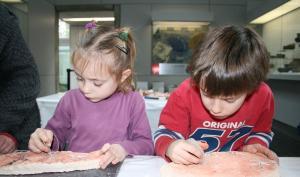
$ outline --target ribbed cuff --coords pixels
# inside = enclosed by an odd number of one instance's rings
[[[18,146],[18,142],[16,138],[12,135],[6,132],[0,132],[0,135],[3,135],[11,139],[14,143],[17,148]]]

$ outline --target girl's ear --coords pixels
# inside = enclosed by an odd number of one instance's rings
[[[133,72],[129,69],[127,69],[122,72],[121,82],[124,82],[131,74]]]

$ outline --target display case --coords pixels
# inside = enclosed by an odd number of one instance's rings
[[[187,67],[192,55],[192,52],[195,48],[203,39],[208,30],[209,23],[205,22],[185,22],[163,21],[154,21],[152,24],[152,74],[157,75],[184,75],[188,74],[188,69]]]
[[[260,26],[261,30],[261,34],[268,50],[270,55],[270,70],[269,79],[294,80],[300,80],[300,25],[299,21],[300,15],[300,10],[299,8],[295,10],[278,18],[275,19]]]

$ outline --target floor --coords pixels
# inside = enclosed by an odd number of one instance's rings
[[[273,140],[270,147],[273,151],[277,153],[278,156],[283,157],[290,157],[295,156],[300,157],[300,131],[295,128],[285,124],[275,120],[274,119],[272,129],[275,135],[274,134]]]

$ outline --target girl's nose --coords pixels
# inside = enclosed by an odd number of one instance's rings
[[[82,91],[85,93],[89,93],[90,91],[90,84],[87,82],[86,82],[82,84]]]

